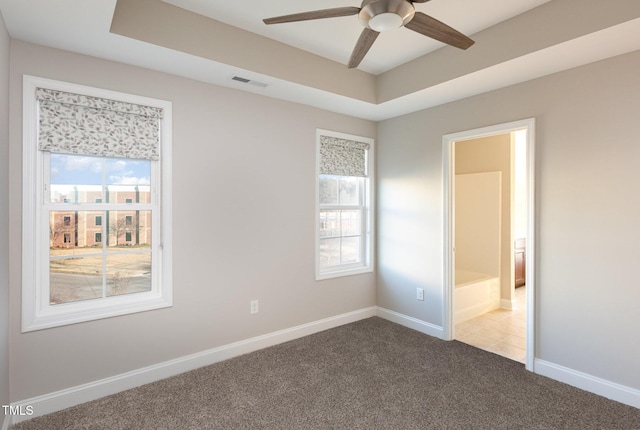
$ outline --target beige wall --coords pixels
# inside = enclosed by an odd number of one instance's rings
[[[378,305],[436,325],[442,326],[443,252],[442,135],[532,117],[536,118],[536,250],[536,357],[569,368],[640,390],[640,373],[636,370],[640,347],[637,333],[640,317],[636,307],[640,301],[636,264],[640,259],[638,224],[640,217],[639,169],[640,95],[640,51],[632,53],[434,108],[381,122],[378,127],[377,165],[378,185]],[[425,288],[425,302],[415,300],[415,287]]]
[[[511,198],[512,194],[511,183],[511,137],[510,133],[458,142],[455,143],[455,174],[501,171],[501,200],[500,263],[500,269],[501,299],[512,301],[512,270],[511,209]]]
[[[20,334],[20,259],[15,257],[10,266],[12,339],[11,348],[12,402],[118,374],[248,338],[375,305],[375,275],[368,274],[315,282],[314,275],[315,221],[315,129],[320,128],[376,138],[376,124],[288,102],[284,102],[125,65],[14,41],[11,50],[11,148],[10,169],[11,187],[10,242],[20,244],[21,204],[21,102],[22,74],[27,74],[173,101],[173,172],[174,304],[172,308]],[[249,315],[249,301],[260,299],[260,314]]]
[[[9,200],[8,192],[9,182],[8,170],[9,166],[9,135],[8,128],[9,106],[9,61],[10,39],[6,29],[2,15],[0,13],[0,405],[8,405],[10,396],[9,391],[9,303],[9,242],[8,238],[9,230],[8,216]],[[4,417],[4,413],[0,417],[0,426]]]
[[[501,264],[500,260],[501,218],[502,197],[501,184],[501,172],[496,171],[455,175],[455,245],[455,271],[463,270],[481,273],[495,277],[499,277]],[[461,282],[456,277],[456,285]]]

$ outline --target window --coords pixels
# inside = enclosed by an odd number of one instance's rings
[[[316,253],[316,279],[323,279],[369,272],[373,271],[372,202],[372,177],[373,139],[322,130],[317,130],[317,212]]]
[[[171,306],[172,302],[171,249],[171,170],[170,158],[171,152],[171,104],[167,102],[39,78],[24,76],[23,219],[23,332]]]

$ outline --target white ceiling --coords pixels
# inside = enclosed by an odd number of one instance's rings
[[[245,70],[213,59],[189,54],[109,32],[117,0],[0,0],[0,10],[11,37],[28,42],[147,68],[205,82],[308,105],[361,118],[378,121],[482,93],[603,59],[640,49],[640,9],[630,0],[623,2],[634,8],[632,16],[607,25],[595,26],[593,32],[571,35],[561,41],[457,76],[450,76],[436,84],[414,89],[404,95],[385,102],[372,103],[262,73],[258,70]],[[169,2],[227,23],[345,63],[362,28],[355,17],[349,17],[267,26],[260,21],[265,17],[326,8],[355,5],[348,0],[171,0]],[[433,0],[423,4],[416,4],[416,8],[445,22],[470,36],[485,27],[547,1],[543,0]],[[373,74],[421,56],[443,45],[406,29],[398,29],[380,36],[362,65]],[[266,88],[241,84],[229,78],[238,75],[268,83]],[[552,0],[559,6],[582,4],[580,0]],[[575,7],[567,9],[565,20],[574,20]],[[597,11],[605,5],[590,2],[585,7]],[[478,44],[463,53],[471,55]],[[540,30],[541,37],[546,31],[544,22]]]
[[[361,5],[359,0],[280,0],[276,1],[254,0],[233,1],[209,0],[162,0],[168,3],[281,42],[338,62],[346,65],[363,27],[356,16],[352,16],[267,26],[261,21],[265,18],[315,10]],[[424,3],[414,3],[416,10],[427,14],[468,35],[473,34],[549,1],[545,0],[434,0]],[[358,69],[377,75],[444,46],[444,44],[404,28],[387,31],[380,35]]]

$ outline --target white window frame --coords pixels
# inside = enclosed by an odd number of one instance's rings
[[[374,272],[374,266],[374,184],[374,139],[327,130],[316,129],[316,175],[315,186],[316,218],[315,231],[315,280],[321,280]],[[362,193],[363,199],[362,206],[344,206],[320,205],[320,145],[321,136],[340,138],[369,144],[370,148],[367,152],[367,176],[363,178],[363,188]],[[321,210],[332,208],[338,210],[363,209],[361,228],[362,232],[362,263],[353,263],[321,268],[320,263],[320,214]]]
[[[22,268],[22,332],[26,332],[162,308],[172,306],[172,237],[171,231],[172,219],[171,157],[172,147],[172,106],[171,102],[25,75],[23,79],[23,189]],[[47,185],[48,159],[49,153],[38,150],[38,103],[35,97],[36,87],[51,89],[160,108],[164,110],[164,117],[161,121],[161,153],[159,161],[151,161],[151,187],[152,203],[156,206],[152,232],[152,284],[151,291],[54,305],[49,304],[49,207]],[[92,204],[82,204],[82,210],[91,210]],[[73,205],[74,210],[81,207]]]

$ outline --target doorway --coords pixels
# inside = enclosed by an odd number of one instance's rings
[[[486,315],[495,319],[515,315],[516,308],[525,313],[525,368],[533,371],[535,273],[534,248],[535,241],[534,218],[534,118],[518,121],[451,134],[443,136],[443,172],[445,220],[444,231],[444,254],[445,260],[443,326],[444,338],[448,340],[456,339],[456,320],[470,319],[489,310],[500,309]],[[476,252],[481,258],[470,258],[474,246],[471,239],[479,234],[469,234],[485,212],[490,215],[491,223],[482,231],[494,229],[497,239],[488,240],[485,233],[483,245],[475,245]],[[526,208],[516,223],[515,192],[510,191],[511,185],[517,181],[516,173],[523,173],[524,189],[522,194]],[[491,152],[498,148],[505,148],[505,138],[507,147],[506,167],[496,167]],[[523,277],[525,286],[516,290],[515,274],[518,257],[527,269]],[[462,212],[471,212],[478,215],[467,222],[456,216],[456,196]],[[522,166],[517,170],[516,135],[521,137],[520,146],[524,148]],[[470,202],[464,203],[457,194],[457,182],[462,196],[466,183],[470,183]],[[484,168],[470,167],[466,160],[485,159]],[[459,240],[456,241],[456,219],[460,224]],[[456,147],[461,153],[456,172]],[[456,260],[460,261],[463,266],[456,275]],[[477,284],[470,282],[467,277],[482,280]],[[472,206],[480,202],[486,207]],[[521,240],[522,236],[527,238],[525,243]]]

